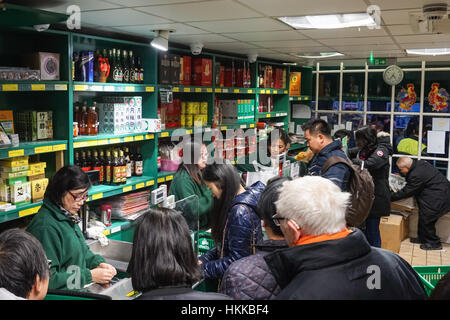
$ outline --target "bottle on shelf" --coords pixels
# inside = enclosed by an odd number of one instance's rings
[[[131,172],[131,176],[134,176],[135,174],[135,159],[133,151],[133,150],[130,146],[130,152],[129,156],[130,162]]]
[[[113,151],[112,171],[112,185],[120,185],[122,182],[122,167],[120,162],[119,161],[118,153],[117,151]]]
[[[79,152],[77,152],[79,151],[75,152],[74,161],[74,165],[75,165],[81,168],[81,165],[79,156]]]
[[[126,184],[127,176],[127,166],[126,161],[124,157],[124,151],[120,149],[119,150],[119,161],[121,169],[121,184]]]
[[[87,107],[87,103],[85,100],[80,115],[78,123],[80,131],[79,129],[80,136],[81,135],[87,135],[87,126],[88,118]]]
[[[104,184],[105,182],[105,172],[104,161],[105,163],[104,155],[104,151],[102,150],[101,149],[99,155],[98,159],[100,167],[100,178],[99,180],[100,184]]]
[[[141,61],[140,57],[137,57],[137,61],[138,75],[138,79],[137,83],[144,83],[144,69],[142,64]]]
[[[99,49],[97,49],[94,53],[94,61],[93,72],[94,82],[99,82],[100,70],[100,63],[99,59],[103,58],[102,57],[102,56]]]
[[[129,148],[127,147],[125,147],[125,151],[124,156],[126,163],[126,177],[128,178],[132,177],[131,163],[130,159]]]
[[[126,50],[123,50],[122,55],[122,60],[123,78],[123,83],[129,83],[130,77],[129,79],[130,73],[129,62],[128,58],[128,54]]]
[[[103,163],[104,171],[105,174],[104,183],[105,184],[109,185],[112,184],[112,168],[111,151],[109,150],[106,151],[106,156]]]
[[[140,147],[138,147],[136,148],[135,159],[135,176],[142,176],[143,174],[143,158],[141,153],[140,152]]]
[[[121,51],[122,50],[118,49],[116,51],[116,58],[117,68],[118,72],[116,82],[122,83],[123,81],[123,66],[121,60]]]
[[[92,155],[91,150],[88,149],[86,153],[86,161],[89,167],[89,170],[92,170],[93,163],[92,160]]]
[[[79,128],[80,126],[78,122],[79,117],[80,113],[80,109],[79,102],[75,102],[74,105],[74,111],[73,118],[73,122],[76,122],[78,127],[78,132],[80,132]]]
[[[93,104],[89,109],[89,110],[87,118],[88,119],[87,124],[87,135],[98,135],[98,116],[96,108],[96,102],[93,102]]]
[[[115,49],[109,49],[108,52],[108,60],[110,68],[110,71],[107,80],[107,82],[116,82],[114,81],[115,63]]]
[[[90,165],[87,160],[86,156],[86,152],[84,151],[83,150],[80,162],[80,168],[85,172],[90,170],[91,169]]]
[[[102,165],[98,157],[98,151],[94,150],[96,151],[93,151],[93,155],[91,161],[91,166],[92,166],[91,170],[98,170],[99,172],[99,182],[100,184],[103,183],[102,166]]]
[[[129,53],[129,73],[130,71],[129,78],[129,82],[132,83],[136,83],[136,73],[134,56],[133,55],[133,51],[130,50]]]

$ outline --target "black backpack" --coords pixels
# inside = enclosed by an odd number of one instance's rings
[[[331,156],[324,164],[322,168],[322,173],[327,171],[332,166],[338,163],[346,164],[351,169],[351,175],[349,183],[349,191],[352,195],[351,199],[351,203],[346,212],[346,217],[347,225],[353,227],[360,227],[363,225],[369,214],[375,197],[374,194],[374,184],[372,176],[367,169],[362,168],[362,166],[356,165],[350,162],[350,161],[338,156]]]

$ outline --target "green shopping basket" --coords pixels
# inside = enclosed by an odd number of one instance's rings
[[[414,266],[413,268],[418,274],[424,286],[428,296],[429,296],[434,289],[436,285],[443,276],[450,270],[450,266]]]
[[[214,244],[214,240],[212,238],[211,234],[206,232],[202,232],[204,233],[199,233],[198,246],[198,250],[200,254],[202,254],[213,248]]]

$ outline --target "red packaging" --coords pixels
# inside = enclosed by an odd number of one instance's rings
[[[191,79],[192,77],[191,72],[191,68],[192,58],[189,56],[183,56],[183,80],[182,85],[191,85]]]
[[[240,138],[236,137],[235,140],[235,145],[237,148],[244,147],[245,147],[245,137]]]
[[[243,80],[244,75],[243,73],[243,69],[239,69],[237,70],[236,83],[236,87],[244,87]]]
[[[224,86],[227,87],[232,87],[232,71],[231,67],[227,67],[226,69],[225,67],[224,78]]]
[[[212,61],[213,60],[209,59],[197,58],[199,59],[194,59],[193,85],[202,86],[211,86],[212,84]]]
[[[220,72],[219,81],[219,85],[220,87],[224,87],[225,85],[225,68],[224,66],[220,66]]]
[[[234,139],[225,139],[224,142],[224,149],[230,149],[234,148]]]
[[[236,148],[236,157],[241,157],[245,156],[246,152],[246,148],[244,147],[240,147]]]
[[[235,149],[227,149],[223,150],[223,157],[228,160],[231,161],[233,161],[235,158]]]

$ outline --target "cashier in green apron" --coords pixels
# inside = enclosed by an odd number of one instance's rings
[[[86,173],[77,166],[67,165],[59,170],[51,179],[46,190],[42,206],[27,228],[27,231],[37,238],[41,243],[50,262],[50,278],[49,289],[66,289],[75,290],[82,289],[85,285],[93,282],[101,284],[107,284],[117,272],[114,267],[106,263],[102,257],[91,252],[79,227],[80,218],[78,213],[88,196],[88,190],[90,186],[90,181]]]
[[[183,143],[182,154],[183,161],[180,165],[171,183],[169,191],[169,195],[175,195],[175,202],[184,199],[194,195],[198,196],[198,205],[199,225],[200,229],[206,229],[208,226],[208,215],[213,203],[213,198],[211,190],[205,185],[202,178],[201,171],[206,165],[208,157],[207,147],[203,144],[194,140],[190,140]]]

